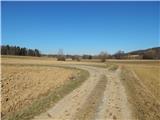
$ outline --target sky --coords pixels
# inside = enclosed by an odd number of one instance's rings
[[[11,45],[17,45],[23,47],[31,48],[35,48],[39,49],[42,53],[51,54],[57,53],[58,49],[63,49],[65,54],[97,54],[101,51],[106,51],[111,54],[115,53],[119,50],[123,50],[126,52],[139,49],[144,49],[159,46],[160,38],[159,26],[160,6],[160,2],[118,2],[114,2],[108,1],[104,2],[89,2],[85,1],[77,2],[58,2],[54,1],[46,2],[35,2],[31,1],[26,2],[22,1],[13,2],[2,2],[1,7],[1,23],[2,31],[1,44],[4,45],[8,44]]]

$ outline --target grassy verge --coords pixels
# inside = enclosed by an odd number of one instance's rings
[[[141,67],[134,67],[131,69],[133,69],[139,78],[139,79],[143,80],[144,85],[145,85],[152,94],[160,101],[160,66],[159,68],[157,67],[147,67],[149,68]]]
[[[98,64],[100,65],[94,64],[85,64],[85,66],[89,66],[102,68],[107,68],[108,67],[105,63],[104,65]]]
[[[159,113],[160,109],[160,105],[158,100],[156,99],[155,98],[149,90],[150,89],[146,86],[144,87],[143,81],[145,80],[141,79],[137,79],[129,69],[123,68],[122,71],[121,76],[121,80],[124,85],[128,96],[128,100],[132,107],[133,115],[136,118],[134,119],[143,120],[156,120],[160,119],[160,115]]]
[[[105,63],[107,64],[98,64],[100,65],[96,64],[88,64],[85,66],[90,66],[102,68],[108,68],[109,71],[114,71],[118,69],[118,65],[110,63]]]
[[[113,71],[117,69],[118,67],[118,65],[110,63],[105,63],[103,64],[84,64],[85,66],[89,66],[101,68],[108,68]]]
[[[15,113],[13,113],[9,115],[5,118],[3,118],[1,119],[8,120],[28,120],[41,113],[46,111],[47,110],[51,107],[53,107],[55,103],[61,99],[66,95],[70,93],[72,91],[79,86],[88,78],[89,74],[87,71],[78,69],[76,68],[67,68],[70,69],[76,69],[80,71],[80,72],[75,78],[65,82],[63,86],[59,86],[61,87],[55,89],[54,91],[50,91],[47,95],[43,96],[42,96],[38,99],[34,101],[33,102],[32,104],[26,107]]]
[[[110,65],[108,70],[110,71],[114,71],[118,69],[118,65],[114,64],[112,64]]]

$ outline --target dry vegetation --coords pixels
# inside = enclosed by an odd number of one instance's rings
[[[150,90],[154,97],[156,97],[160,102],[160,68],[156,67],[151,67],[147,68],[143,67],[135,67],[137,68],[133,68],[133,69],[141,81],[142,80],[143,80],[143,84]]]
[[[160,108],[160,69],[159,62],[157,61],[147,61],[141,62],[143,61],[137,61],[137,63],[132,61],[130,64],[129,62],[119,63],[123,66],[122,69],[122,74],[121,74],[123,85],[124,83],[127,92],[129,101],[131,104],[134,112],[133,113],[136,118],[142,120],[156,120],[160,119],[160,112],[159,114]]]
[[[87,76],[86,72],[84,72],[78,69],[71,68],[57,67],[49,65],[48,64],[47,66],[47,61],[45,60],[46,64],[45,65],[43,60],[41,60],[33,59],[29,60],[25,58],[22,57],[18,58],[2,58],[2,66],[1,64],[2,70],[2,102],[2,119],[9,119],[7,118],[16,119],[21,119],[22,116],[18,117],[14,116],[20,113],[27,114],[28,116],[33,113],[27,113],[27,110],[22,110],[25,108],[33,108],[30,106],[36,106],[37,111],[40,110],[39,112],[43,111],[42,110],[38,105],[38,99],[41,103],[40,107],[44,105],[41,104],[48,99],[53,99],[55,94],[58,90],[61,95],[58,99],[55,97],[57,100],[68,92],[72,90],[77,86],[78,86],[80,82],[75,82],[74,83],[75,79],[79,79],[82,77],[81,81],[85,80]],[[69,89],[65,86],[69,86],[72,88],[70,89]],[[50,93],[54,93],[52,95],[48,96]],[[29,111],[35,112],[36,111],[32,110]],[[40,65],[42,61],[43,65]],[[47,100],[48,104],[50,104],[49,100],[48,102]],[[46,96],[46,100],[44,99],[41,98],[45,98]],[[62,89],[62,85],[63,87],[65,89]],[[48,106],[44,106],[44,107],[48,107],[49,105]],[[34,103],[36,100],[36,104]],[[12,118],[10,117],[8,116],[12,116]],[[48,62],[50,64],[51,60],[50,62]]]
[[[11,112],[19,109],[29,104],[35,99],[42,95],[44,95],[50,91],[52,89],[54,89],[64,84],[65,81],[70,79],[75,73],[76,71],[71,70],[67,70],[63,68],[49,67],[29,66],[19,66],[13,65],[15,66],[7,65],[2,65],[2,106],[3,104],[2,110],[3,114],[6,114],[7,112]]]
[[[156,120],[160,119],[160,66],[160,61],[156,61],[152,60],[151,61],[143,60],[108,60],[104,63],[97,61],[91,60],[78,62],[74,61],[57,61],[52,58],[47,58],[43,57],[39,58],[35,57],[27,57],[3,56],[2,59],[2,111],[3,115],[17,111],[22,108],[26,108],[20,111],[21,115],[17,114],[12,115],[12,119],[18,120],[31,118],[35,115],[40,113],[42,109],[45,109],[57,101],[63,96],[71,91],[79,85],[85,80],[88,75],[87,73],[78,69],[71,69],[58,66],[64,64],[78,64],[88,66],[107,68],[111,71],[115,71],[121,65],[121,80],[126,90],[129,102],[131,103],[133,114],[137,119],[143,120]],[[75,82],[74,79],[81,79],[81,81]],[[50,101],[55,101],[52,103],[48,102]],[[78,74],[81,77],[77,78]],[[58,93],[55,96],[55,91]],[[38,103],[37,98],[40,98]],[[30,106],[27,108],[24,106]]]

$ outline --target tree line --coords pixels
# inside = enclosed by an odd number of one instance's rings
[[[152,48],[144,50],[139,50],[127,53],[123,52],[125,51],[120,50],[114,54],[112,54],[112,55],[105,51],[101,51],[98,55],[85,55],[87,54],[81,55],[64,55],[63,50],[60,50],[56,56],[58,61],[65,61],[65,59],[71,58],[73,60],[80,61],[82,59],[99,59],[102,61],[100,62],[105,62],[107,58],[108,59],[160,59],[160,47],[154,47],[156,48]]]
[[[105,51],[101,51],[99,54],[95,55],[83,54],[85,55],[65,55],[63,51],[63,49],[59,49],[58,53],[56,54],[51,54],[49,55],[45,54],[41,54],[39,50],[37,49],[28,49],[24,47],[15,46],[7,45],[2,45],[1,48],[1,55],[11,55],[28,56],[42,56],[53,57],[57,58],[58,61],[65,61],[67,59],[71,59],[75,61],[80,61],[82,59],[99,59],[103,62],[105,62],[107,58],[108,59],[160,59],[160,47],[157,47],[144,50],[140,50],[134,51],[128,53],[124,53],[126,52],[120,50],[114,54],[110,54]]]
[[[27,56],[36,56],[40,57],[41,55],[40,51],[37,49],[29,49],[24,47],[14,46],[6,45],[2,45],[1,48],[1,55],[12,55]]]

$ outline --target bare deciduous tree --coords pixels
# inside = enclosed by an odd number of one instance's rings
[[[105,62],[108,57],[108,53],[104,51],[101,51],[99,55],[99,57],[101,60],[101,62]]]
[[[81,59],[80,60],[80,56],[76,55],[73,55],[72,58],[72,60],[80,61]]]
[[[114,54],[116,55],[114,55],[116,59],[122,59],[124,55],[124,51],[120,50],[119,51]]]
[[[59,61],[65,61],[65,56],[63,52],[63,49],[59,49],[57,57],[58,62]]]

